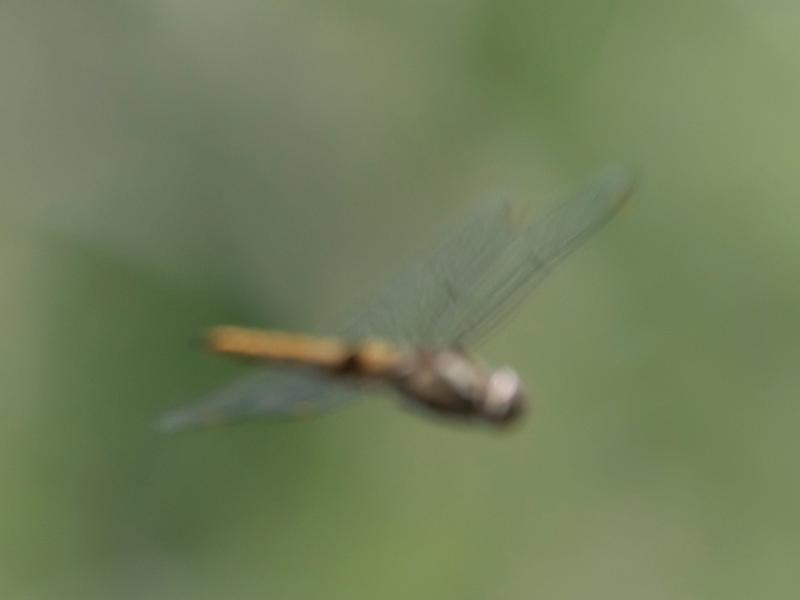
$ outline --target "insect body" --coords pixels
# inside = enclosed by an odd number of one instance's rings
[[[620,210],[633,189],[633,177],[625,170],[611,170],[602,175],[584,191],[530,224],[516,222],[514,208],[504,203],[485,204],[462,225],[454,228],[431,256],[417,264],[344,327],[340,337],[318,337],[235,327],[216,327],[209,332],[206,340],[211,351],[257,362],[262,367],[283,367],[277,371],[264,368],[225,387],[194,405],[168,413],[159,422],[160,429],[172,431],[270,416],[292,417],[326,412],[353,398],[353,384],[377,384],[394,389],[406,403],[443,416],[503,425],[513,422],[524,412],[525,396],[519,376],[511,368],[490,369],[463,350],[483,338],[564,259]],[[346,395],[335,393],[336,383],[351,384]]]
[[[353,344],[334,339],[298,335],[235,327],[216,327],[207,336],[208,347],[214,352],[251,360],[311,370],[330,377],[349,378],[366,383],[380,383],[392,387],[409,401],[438,414],[469,419],[480,419],[493,424],[504,425],[513,421],[521,414],[525,401],[521,380],[510,367],[490,370],[461,349],[416,349],[404,350],[380,341],[369,341]]]

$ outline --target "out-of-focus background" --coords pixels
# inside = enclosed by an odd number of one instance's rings
[[[200,1],[7,2],[0,5],[0,274],[0,386],[0,596],[19,599],[602,598],[792,598],[798,595],[799,518],[800,260],[800,5],[787,1],[502,1],[308,2]],[[634,165],[643,175],[632,206],[561,268],[480,351],[490,362],[517,366],[537,395],[536,413],[509,436],[431,423],[377,396],[327,418],[301,423],[260,423],[172,437],[152,432],[153,417],[226,381],[239,367],[201,353],[194,342],[205,327],[223,322],[315,331],[337,320],[439,232],[449,217],[483,197],[506,193],[539,207],[609,163]]]

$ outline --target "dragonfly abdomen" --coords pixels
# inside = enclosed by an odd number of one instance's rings
[[[370,340],[354,343],[338,339],[230,326],[213,327],[206,335],[206,342],[210,350],[216,353],[266,363],[317,369],[331,373],[359,377],[383,378],[397,370],[405,354],[392,345],[383,342]]]

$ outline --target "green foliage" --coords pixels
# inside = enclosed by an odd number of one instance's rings
[[[10,598],[670,598],[796,597],[795,558],[800,549],[797,408],[800,307],[796,139],[800,139],[799,11],[789,3],[725,2],[346,2],[119,2],[7,3],[0,9],[0,63],[3,67],[0,262],[5,280],[0,305],[4,419],[0,428],[0,595]],[[299,424],[261,423],[176,437],[157,436],[150,427],[153,417],[229,378],[238,368],[199,352],[193,342],[204,327],[221,322],[313,330],[335,321],[438,230],[435,225],[487,193],[529,198],[535,207],[609,162],[636,165],[643,181],[629,208],[548,282],[481,351],[490,361],[518,366],[536,395],[537,412],[508,437],[428,423],[377,397],[330,417]]]

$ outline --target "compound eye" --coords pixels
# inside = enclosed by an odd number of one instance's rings
[[[488,385],[484,405],[486,416],[493,420],[505,420],[514,413],[522,397],[522,383],[516,372],[509,368],[505,367],[497,369],[491,374]]]

